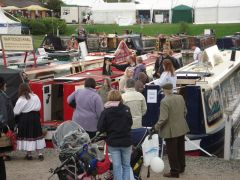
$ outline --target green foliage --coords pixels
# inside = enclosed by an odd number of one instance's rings
[[[48,0],[45,6],[45,7],[54,11],[55,12],[60,12],[61,11],[61,7],[64,3],[63,4],[62,0]]]
[[[63,20],[56,18],[46,17],[48,18],[34,19],[24,19],[26,18],[21,19],[22,24],[27,26],[30,28],[31,32],[31,34],[36,35],[46,34],[50,34],[54,31],[56,33],[58,27],[60,35],[61,34],[64,34],[66,30],[67,26],[64,20]]]
[[[188,34],[189,34],[189,27],[188,23],[184,22],[181,22],[179,25],[179,33]]]

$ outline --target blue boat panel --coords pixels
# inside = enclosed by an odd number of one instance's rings
[[[188,112],[187,115],[187,122],[190,129],[190,134],[203,134],[205,133],[205,129],[203,112],[201,96],[201,88],[198,86],[187,86],[183,88],[182,88],[180,92],[181,96],[182,94],[185,100]]]
[[[213,134],[208,134],[207,136],[203,137],[200,143],[200,147],[207,151],[208,152],[212,154],[214,154],[218,156],[218,157],[222,157],[223,156],[224,142],[224,136],[225,130],[223,127],[222,129]]]

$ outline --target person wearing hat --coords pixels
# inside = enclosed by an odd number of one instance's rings
[[[158,132],[160,137],[164,139],[166,143],[166,147],[170,166],[170,173],[164,173],[163,176],[171,178],[172,177],[178,178],[180,173],[184,172],[186,164],[185,163],[185,152],[184,137],[187,132],[189,132],[189,128],[187,124],[186,119],[187,110],[185,102],[181,95],[173,94],[173,85],[170,83],[165,83],[162,87],[165,97],[161,100],[160,107],[160,116],[158,122],[154,125],[154,130]]]

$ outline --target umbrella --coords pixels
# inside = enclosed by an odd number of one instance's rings
[[[2,8],[4,10],[17,10],[21,9],[15,6],[7,6]]]
[[[38,5],[32,5],[25,7],[24,7],[20,9],[31,11],[51,11],[49,9],[42,7]]]

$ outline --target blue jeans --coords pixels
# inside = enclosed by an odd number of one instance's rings
[[[130,180],[130,163],[132,147],[131,146],[127,147],[114,147],[108,146],[109,153],[111,154],[113,166],[113,172],[114,180]]]

